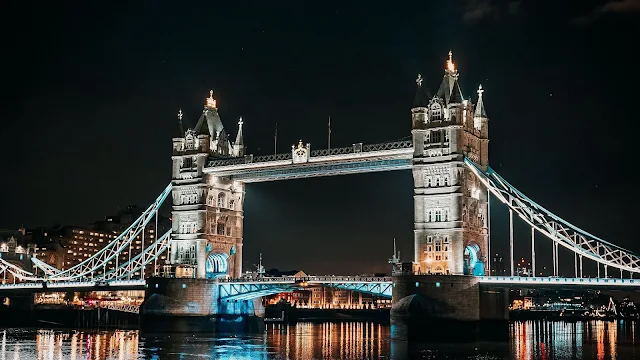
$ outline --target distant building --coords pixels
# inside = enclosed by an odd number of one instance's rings
[[[497,253],[492,257],[491,262],[491,275],[496,276],[503,275],[507,275],[506,268],[505,270],[504,258],[498,254]]]
[[[14,266],[29,271],[31,270],[31,263],[30,258],[33,252],[33,247],[25,233],[24,229],[14,230],[4,230],[0,229],[0,258]],[[0,283],[9,283],[18,282],[20,279],[14,279],[10,272],[3,272],[3,276],[0,279]]]

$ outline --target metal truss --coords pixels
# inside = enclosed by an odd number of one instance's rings
[[[511,185],[490,168],[484,171],[469,159],[465,157],[465,163],[485,186],[503,203],[520,216],[523,220],[557,244],[561,245],[581,257],[585,257],[604,265],[606,270],[608,266],[633,273],[640,273],[640,256],[630,251],[608,242],[593,235],[573,225],[547,210],[527,197]]]
[[[368,283],[362,282],[358,283],[344,282],[337,282],[335,283],[319,283],[324,286],[328,286],[345,290],[349,290],[359,292],[370,294],[381,297],[390,298],[392,297],[392,282],[376,282]]]
[[[261,283],[263,282],[231,283],[222,283],[218,285],[219,296],[218,296],[219,300],[234,301],[242,301],[275,294],[282,292],[287,292],[291,291],[295,288],[293,281],[287,283],[267,282]]]
[[[38,279],[50,281],[66,281],[90,277],[94,278],[94,272],[101,271],[105,274],[106,265],[115,258],[130,245],[133,240],[144,230],[171,191],[173,185],[169,184],[160,195],[130,227],[124,231],[116,238],[95,254],[82,262],[64,271],[59,271],[53,274],[48,274],[53,270],[43,266],[41,261],[34,261],[34,264],[45,273],[45,277]]]
[[[402,141],[373,144],[362,145],[362,143],[358,143],[348,147],[314,150],[311,151],[310,156],[315,157],[350,154],[403,149],[413,149],[412,141]],[[218,159],[210,160],[207,167],[217,167],[268,162],[287,160],[292,160],[292,152],[259,156],[247,155],[241,158]]]
[[[23,281],[38,281],[42,279],[32,273],[14,265],[1,258],[0,259],[0,284],[7,279],[7,275],[11,275],[14,280],[17,279]]]
[[[126,304],[116,304],[108,302],[104,305],[101,305],[100,308],[130,313],[139,314],[140,305]]]
[[[568,285],[573,286],[586,286],[600,288],[615,288],[619,287],[640,288],[640,279],[634,279],[599,278],[570,278],[548,277],[530,277],[508,276],[485,276],[478,278],[479,283],[495,285],[514,285],[521,288],[525,288],[529,286],[536,287],[541,287],[554,286],[559,287]]]
[[[219,279],[219,300],[246,300],[274,294],[281,292],[287,292],[299,289],[304,289],[315,285],[324,286],[366,293],[382,297],[389,298],[392,296],[392,277],[368,277],[350,276],[346,277],[326,276],[292,277],[290,276],[278,277],[240,278],[234,279],[230,278],[224,279]]]
[[[145,248],[141,253],[137,255],[129,261],[121,265],[117,268],[106,273],[95,277],[98,280],[104,279],[105,280],[118,280],[126,278],[131,278],[138,270],[144,275],[144,270],[148,264],[156,259],[168,249],[170,244],[170,238],[171,230],[169,230],[152,244]]]

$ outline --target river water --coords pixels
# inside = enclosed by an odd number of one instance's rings
[[[503,341],[473,341],[462,343],[435,343],[423,340],[418,341],[397,339],[392,326],[372,323],[301,323],[294,325],[268,324],[263,334],[246,334],[195,336],[173,335],[145,336],[137,331],[93,331],[30,329],[0,329],[0,360],[111,359],[323,359],[617,359],[625,360],[640,358],[640,347],[636,338],[640,334],[637,323],[628,321],[608,322],[604,321],[572,322],[526,321],[511,323],[508,338]]]

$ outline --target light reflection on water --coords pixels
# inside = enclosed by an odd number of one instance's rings
[[[134,331],[110,331],[92,332],[52,330],[8,329],[0,331],[0,360],[27,359],[49,360],[68,359],[74,360],[87,359],[209,359],[404,359],[408,358],[443,359],[616,359],[622,360],[640,358],[640,353],[636,355],[636,335],[638,324],[631,322],[606,322],[602,321],[572,322],[527,321],[511,323],[509,331],[511,337],[503,342],[472,342],[449,344],[418,341],[391,340],[392,328],[388,325],[369,323],[302,323],[294,325],[268,325],[264,333],[235,335],[173,335],[145,337]]]

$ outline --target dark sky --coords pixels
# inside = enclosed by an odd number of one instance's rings
[[[452,49],[466,98],[482,83],[490,122],[490,160],[492,167],[530,197],[580,227],[620,245],[640,252],[636,223],[639,215],[636,167],[639,71],[637,52],[640,1],[441,1],[400,4],[367,2],[349,5],[324,1],[312,6],[301,2],[132,2],[128,4],[55,2],[35,4],[3,4],[2,128],[4,153],[1,170],[0,227],[90,223],[128,204],[148,205],[170,180],[171,137],[177,133],[176,115],[181,107],[193,125],[211,88],[215,91],[224,124],[235,137],[237,117],[244,116],[246,143],[251,154],[272,153],[274,124],[278,123],[280,152],[301,138],[317,149],[326,147],[327,116],[332,116],[332,146],[399,140],[410,135],[410,108],[419,71],[434,93],[440,83],[448,51]],[[255,264],[261,251],[267,268],[302,269],[312,273],[360,273],[387,270],[393,236],[408,261],[412,256],[413,207],[411,174],[407,171],[247,185],[245,209],[245,265]],[[493,247],[504,252],[508,231],[506,210],[492,207]],[[528,229],[516,227],[517,256],[529,255]],[[552,245],[540,238],[541,254]]]

